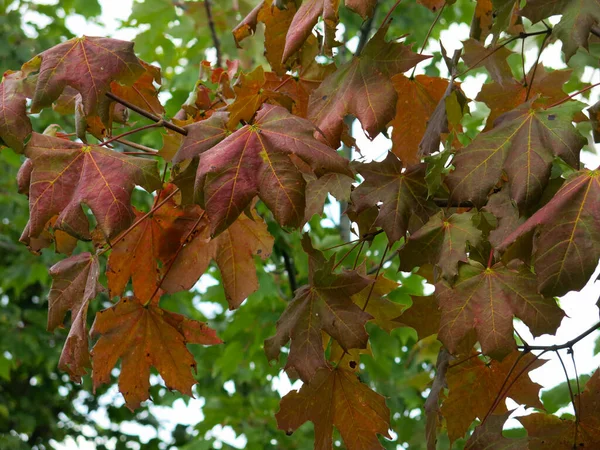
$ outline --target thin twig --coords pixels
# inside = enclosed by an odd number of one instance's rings
[[[541,56],[544,50],[544,48],[550,36],[550,33],[545,34],[533,68],[531,80],[527,81],[527,91],[525,101],[528,101],[534,81],[536,72],[538,67]]]
[[[581,94],[595,87],[600,86],[600,82],[595,84],[594,84],[580,90],[570,95],[551,105],[545,109],[549,109],[557,106],[564,103],[569,100],[580,94]]]
[[[381,269],[385,262],[385,257],[387,253],[390,248],[390,244],[388,243],[383,253],[380,264],[376,273],[375,274],[375,280],[371,285],[367,298],[363,307],[362,308],[363,311],[365,311],[367,306],[369,302],[379,275]]]
[[[579,417],[579,412],[575,406],[575,400],[574,395],[570,381],[569,375],[565,365],[559,352],[557,350],[556,354],[562,367],[565,376],[570,397],[571,401],[575,410],[575,430],[573,439],[573,448],[576,448],[577,437],[578,433]]]
[[[137,220],[126,230],[119,236],[113,242],[118,242],[125,238],[129,233],[148,217],[155,212],[171,198],[178,193],[181,189],[177,188],[166,197],[158,204],[156,205],[149,211]],[[108,242],[106,247],[99,252],[98,255],[99,256],[103,254],[112,248],[112,243]]]
[[[577,343],[598,329],[600,329],[600,321],[578,336],[570,340],[565,343],[556,345],[538,345],[518,346],[518,348],[527,351],[537,350],[550,351],[557,351],[563,349],[570,349]]]
[[[358,44],[354,55],[358,57],[361,53],[368,40],[372,27],[373,22],[378,8],[379,2],[376,2],[371,16],[363,23],[360,29],[360,36]]]
[[[212,14],[211,4],[211,0],[204,0],[204,4],[207,16],[208,23],[210,30],[213,42],[216,52],[216,66],[221,68],[222,62],[222,58],[221,54],[220,41],[216,29],[214,21]]]
[[[163,121],[163,126],[182,135],[187,136],[188,133],[186,129],[180,127],[170,122],[164,120],[154,114],[147,111],[115,95],[111,92],[107,92],[106,95],[109,98],[123,105],[141,115],[155,122]]]
[[[124,137],[144,130],[153,128],[162,127],[164,124],[163,120],[159,120],[158,122],[151,124],[145,125],[141,127],[125,132],[100,143],[99,146],[105,146]]]
[[[501,44],[497,46],[490,52],[482,57],[464,71],[458,74],[455,78],[459,78],[463,76],[467,73],[476,68],[479,64],[492,55],[504,47],[513,42],[519,39],[524,39],[528,37],[540,35],[545,34],[550,34],[552,30],[551,30],[538,31],[540,32],[522,33],[517,36],[511,37]]]
[[[184,248],[187,241],[193,234],[200,223],[204,216],[204,212],[202,212],[190,230],[187,234],[181,245],[180,245],[165,271],[151,296],[144,302],[143,306],[146,306],[156,295],[159,291],[164,281],[165,280],[174,264],[183,248]]]
[[[287,250],[281,248],[281,252],[284,263],[285,269],[288,275],[289,284],[293,296],[298,287],[296,278],[295,267]]]
[[[158,153],[158,151],[149,147],[130,141],[123,139],[116,139],[116,142],[120,143],[127,146],[140,150],[147,153],[153,154]]]
[[[568,352],[571,356],[571,358],[575,374],[576,383],[577,387],[577,397],[578,403],[577,407],[580,411],[581,409],[581,389],[578,372],[576,362],[575,363],[574,350],[569,348]],[[576,415],[576,420],[579,420],[579,415]],[[574,407],[575,409],[575,405],[573,405]]]
[[[385,17],[380,27],[380,29],[387,25],[389,19],[391,22],[391,16],[394,11],[401,2],[403,0],[396,0],[395,4],[394,4]]]
[[[421,55],[423,52],[425,48],[433,29],[438,22],[441,16],[441,15],[445,8],[446,4],[446,2],[445,2],[440,9],[434,20],[431,25],[425,37],[421,47],[418,54]],[[417,65],[415,65],[410,76],[410,79],[413,79],[414,77]]]

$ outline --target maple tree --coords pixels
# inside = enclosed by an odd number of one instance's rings
[[[304,385],[284,396],[275,415],[278,428],[290,436],[307,420],[314,424],[314,449],[333,449],[336,428],[347,449],[381,449],[394,433],[389,405],[392,392],[377,392],[365,368],[369,360],[388,357],[383,347],[373,350],[372,337],[408,326],[416,331],[415,349],[438,357],[420,390],[431,386],[425,405],[426,427],[419,439],[430,450],[442,439],[451,446],[462,439],[466,448],[571,448],[600,446],[598,371],[575,394],[567,380],[575,415],[571,421],[544,412],[539,386],[528,373],[544,364],[543,354],[569,349],[600,327],[600,322],[569,342],[543,346],[530,345],[515,331],[515,320],[521,320],[533,336],[555,334],[565,314],[555,297],[584,288],[600,259],[600,168],[584,168],[580,155],[598,125],[597,107],[573,99],[594,86],[564,87],[579,71],[545,69],[539,58],[551,40],[561,41],[566,62],[589,56],[600,33],[600,3],[596,1],[478,0],[474,11],[470,39],[451,57],[443,47],[432,56],[426,50],[431,31],[443,25],[442,15],[462,2],[443,0],[412,2],[431,11],[431,24],[420,50],[407,43],[391,24],[404,10],[400,0],[388,5],[375,0],[260,1],[231,32],[241,55],[260,25],[264,30],[264,66],[247,61],[225,61],[209,0],[203,1],[216,62],[200,61],[200,75],[187,100],[169,117],[159,95],[161,70],[137,57],[133,43],[110,38],[82,37],[70,39],[38,54],[18,70],[5,72],[0,85],[0,143],[22,159],[15,185],[29,200],[29,219],[19,240],[36,254],[51,246],[65,257],[50,268],[47,330],[61,329],[70,313],[69,331],[58,364],[76,383],[91,374],[94,390],[111,381],[113,369],[119,367],[118,388],[131,411],[150,398],[152,368],[160,375],[167,389],[192,396],[198,359],[212,346],[229,345],[208,323],[169,310],[169,296],[191,289],[215,265],[227,307],[233,311],[253,302],[262,284],[286,279],[291,295],[270,336],[262,344],[266,361],[286,360],[283,369]],[[357,239],[327,247],[317,234],[330,194],[339,201]],[[476,97],[490,109],[484,126],[470,126],[469,101],[460,84],[471,71],[483,71],[491,78]],[[353,116],[369,139],[391,134],[391,147],[378,162],[364,159],[353,135]],[[507,398],[538,411],[521,419],[528,437],[503,437]],[[349,16],[361,22],[356,51],[337,42],[336,31]],[[395,297],[410,282],[392,269],[408,272],[436,288],[430,297],[415,289],[405,303]],[[526,42],[535,42],[538,55],[529,71],[510,63]],[[48,110],[73,118],[36,132],[36,115]],[[417,68],[437,59],[443,63],[449,76],[415,75]],[[156,149],[130,139],[162,128],[162,147]],[[562,18],[553,28],[544,20],[558,13]],[[105,307],[88,320],[90,306]]]

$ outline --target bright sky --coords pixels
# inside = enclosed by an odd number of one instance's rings
[[[600,273],[598,269],[588,284],[581,292],[572,292],[561,298],[560,303],[568,317],[564,319],[556,336],[544,336],[534,339],[522,323],[517,323],[516,328],[529,344],[540,345],[565,342],[575,337],[598,321],[599,315],[596,302],[600,296],[600,282],[596,280]],[[101,25],[89,23],[81,16],[68,17],[67,26],[77,35],[101,35],[130,40],[135,36],[136,30],[119,29],[119,21],[127,18],[131,12],[132,0],[99,0],[102,7]],[[161,424],[165,437],[179,423],[193,425],[203,419],[202,408],[204,401],[198,394],[187,406],[179,399],[172,408],[154,407],[153,412]],[[593,357],[593,349],[598,336],[597,332],[575,345],[575,359],[579,374],[590,373],[600,365],[600,355]],[[382,135],[370,142],[362,133],[359,122],[355,121],[354,132],[358,146],[367,158],[381,160],[391,147],[391,142]],[[532,379],[547,388],[565,382],[565,374],[555,354],[549,354],[547,364],[532,372]],[[461,47],[461,41],[468,38],[469,26],[452,24],[440,37],[450,55],[455,48]],[[555,69],[566,68],[561,56],[561,43],[554,43],[547,47],[541,59],[545,66]],[[244,436],[237,437],[230,427],[214,429],[212,433],[223,441],[240,448],[245,446],[246,440]],[[484,75],[466,77],[461,86],[469,98],[475,98],[485,79]],[[131,422],[121,425],[122,432],[137,433],[148,439],[155,437],[154,429]],[[274,379],[273,386],[282,395],[301,385],[299,381],[293,386],[283,371],[279,377]],[[588,168],[597,168],[600,164],[597,148],[595,153],[584,152],[581,159]],[[69,449],[93,449],[94,445],[82,437],[76,441],[72,441],[62,448]],[[600,70],[588,68],[584,74],[584,81],[595,83],[600,82]],[[114,385],[111,391],[103,400],[107,403],[124,404]],[[527,70],[532,66],[537,55],[535,48],[525,52]],[[571,378],[575,378],[570,356],[563,352],[563,357]],[[110,423],[105,413],[100,412],[93,417],[101,424],[108,427]],[[594,88],[591,92],[592,104],[600,97],[600,88]],[[210,304],[205,303],[199,305],[203,312],[210,314]],[[521,426],[516,420],[508,420],[506,427]],[[437,43],[433,43],[424,51],[438,51]],[[39,3],[56,4],[51,0],[40,0]],[[28,13],[28,18],[36,20],[36,13]],[[523,415],[523,410],[516,410],[513,415]],[[471,107],[482,107],[472,102]],[[232,385],[226,384],[226,388],[232,389]],[[445,67],[440,65],[443,74]],[[509,408],[515,406],[509,402]]]

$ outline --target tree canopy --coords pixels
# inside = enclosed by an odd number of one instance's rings
[[[568,341],[539,346],[517,331],[525,328],[533,336],[554,335],[566,316],[565,293],[582,290],[596,270],[600,256],[600,169],[582,164],[600,136],[594,87],[585,73],[598,68],[600,5],[596,0],[574,1],[510,0],[314,0],[136,1],[123,27],[136,35],[132,42],[108,36],[73,36],[67,25],[74,14],[99,23],[102,9],[97,1],[64,1],[55,6],[15,0],[1,4],[0,33],[3,78],[0,87],[0,268],[0,448],[51,448],[79,435],[101,448],[235,448],[223,440],[223,427],[230,427],[248,449],[301,449],[594,448],[600,445],[599,372],[579,375],[573,354],[576,344],[593,336],[600,322]],[[193,396],[201,399],[203,420],[164,431],[159,408],[185,403]],[[555,354],[565,371],[566,382],[546,392],[529,376]],[[518,418],[523,427],[504,430],[510,414],[507,398],[534,412]],[[443,36],[470,27],[469,36],[458,50],[446,49]],[[552,69],[542,58],[557,42],[564,69]],[[126,428],[132,422],[155,429],[150,442]],[[472,99],[465,91],[475,77],[486,81]],[[277,387],[289,379],[299,382],[281,398]]]

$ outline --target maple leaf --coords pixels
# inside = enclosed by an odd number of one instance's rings
[[[398,99],[396,107],[396,115],[390,124],[393,128],[392,135],[392,150],[406,166],[420,162],[418,155],[419,145],[424,135],[430,118],[447,89],[449,82],[445,79],[423,75],[417,75],[413,80],[402,74],[394,76],[391,80],[398,95]]]
[[[438,209],[432,201],[427,199],[428,189],[424,179],[425,165],[415,165],[403,171],[402,164],[394,154],[389,153],[383,162],[374,162],[360,165],[357,170],[364,177],[364,181],[353,191],[351,198],[357,214],[382,202],[375,224],[384,230],[390,242],[394,242],[405,236],[407,230],[414,231],[422,226]]]
[[[87,312],[89,303],[103,288],[98,281],[99,271],[98,258],[86,252],[70,257],[59,262],[50,268],[50,275],[53,280],[51,289],[48,298],[48,331],[54,331],[57,327],[62,327],[67,311],[70,311],[72,324],[59,361],[59,368],[69,373],[71,380],[81,383],[81,377],[87,373],[86,368],[91,367],[89,356],[87,322]]]
[[[600,444],[600,371],[597,370],[586,384],[585,389],[573,403],[578,415],[578,421],[562,419],[554,415],[537,413],[518,418],[527,431],[529,448],[531,450],[557,449],[588,448],[597,448]]]
[[[315,449],[333,449],[333,426],[338,429],[348,450],[375,449],[383,449],[377,437],[377,433],[389,438],[389,410],[385,403],[385,398],[373,391],[366,385],[360,382],[353,372],[338,369],[321,368],[310,382],[303,385],[299,391],[291,391],[282,398],[279,410],[276,414],[278,427],[289,435],[307,421],[313,422],[315,429]]]
[[[0,145],[2,145],[2,141],[18,153],[22,152],[26,138],[32,133],[32,126],[26,111],[26,99],[27,101],[26,88],[24,85],[27,74],[21,71],[17,72],[8,71],[4,74],[0,88]]]
[[[131,193],[136,184],[151,192],[162,185],[157,169],[156,162],[128,156],[99,146],[88,146],[55,137],[33,133],[25,149],[25,155],[31,159],[32,168],[29,192],[30,215],[29,226],[29,237],[36,237],[41,233],[49,220],[58,215],[55,226],[79,238],[89,239],[89,224],[82,207],[85,203],[90,208],[96,219],[99,227],[107,238],[111,238],[128,227],[135,216],[130,203]]]
[[[344,174],[332,173],[328,173],[319,178],[309,175],[304,177],[307,178],[306,195],[305,221],[309,221],[315,214],[322,215],[324,206],[328,193],[331,193],[339,202],[346,202],[350,200],[350,196],[352,185],[354,179]]]
[[[318,21],[319,17],[323,18],[325,29],[324,42],[330,44],[332,40],[338,20],[338,8],[341,0],[307,0],[303,2],[294,16],[287,32],[282,59],[283,62],[287,61],[292,55],[301,48],[304,43],[312,34],[312,30]],[[371,14],[377,0],[346,0],[345,3],[349,8],[360,14],[365,18],[367,14]]]
[[[429,263],[433,264],[440,268],[442,277],[450,281],[457,275],[457,265],[459,261],[467,262],[467,244],[475,248],[482,242],[482,233],[473,223],[476,212],[467,212],[459,214],[454,214],[447,218],[442,211],[434,216],[422,227],[410,236],[403,247],[399,250],[400,262],[400,270],[411,271],[414,267]]]
[[[284,108],[265,104],[258,113],[254,125],[246,125],[209,150],[203,153],[199,164],[196,181],[196,197],[207,213],[211,223],[211,234],[216,235],[226,229],[250,204],[256,195],[267,205],[281,225],[299,226],[304,219],[305,191],[305,179],[289,157],[293,155],[310,166],[318,176],[331,172],[354,176],[348,167],[348,161],[340,156],[332,149],[313,138],[313,125],[306,120],[292,115]]]
[[[600,213],[597,200],[600,195],[600,170],[584,170],[574,173],[549,202],[509,235],[497,250],[503,251],[520,237],[534,230],[533,244],[534,248],[533,265],[537,278],[537,288],[545,295],[561,296],[572,290],[579,290],[586,284],[597,266],[600,253]]]
[[[322,132],[327,143],[333,147],[338,148],[345,127],[344,121],[345,115],[352,115],[358,118],[368,137],[372,139],[389,124],[395,115],[398,95],[391,80],[393,76],[406,71],[429,57],[413,53],[410,46],[400,43],[386,41],[385,36],[388,26],[383,26],[368,42],[360,55],[355,57],[324,79],[321,85],[311,95],[309,107],[309,118]]]
[[[560,22],[553,28],[553,32],[562,40],[563,44],[562,48],[567,61],[576,53],[579,47],[588,48],[588,39],[592,29],[596,25],[600,22],[600,0],[579,0],[575,1],[567,0],[557,0],[550,2],[543,0],[529,0],[521,12],[522,16],[526,17],[535,23],[554,15],[562,15]]]
[[[470,37],[482,42],[484,42],[491,31],[493,22],[493,9],[492,0],[477,0],[477,4],[475,8],[474,15],[471,24]]]
[[[94,389],[110,381],[110,374],[117,361],[121,358],[121,369],[119,377],[119,388],[125,399],[127,407],[132,411],[140,406],[141,402],[148,399],[150,368],[155,367],[165,382],[168,389],[175,389],[186,395],[192,396],[192,387],[196,382],[190,370],[197,368],[193,356],[186,347],[188,343],[193,344],[212,345],[222,343],[213,330],[203,323],[188,319],[181,315],[170,312],[151,304],[144,306],[135,297],[124,297],[115,305],[97,313],[91,332],[91,336],[98,339],[91,352],[93,365],[93,379]]]
[[[240,215],[231,226],[212,240],[209,235],[210,226],[207,219],[202,217],[203,213],[199,208],[179,219],[187,221],[188,228],[191,233],[187,239],[182,235],[181,249],[175,256],[161,286],[165,292],[170,293],[191,289],[203,273],[205,273],[211,260],[214,259],[221,272],[222,283],[229,306],[232,310],[238,308],[247,297],[258,289],[258,282],[253,255],[259,256],[264,260],[268,259],[271,254],[274,240],[268,231],[265,222],[253,213]],[[191,224],[199,223],[194,230],[189,229]]]
[[[483,352],[498,359],[503,357],[517,347],[513,337],[513,316],[520,318],[530,329],[534,336],[555,332],[564,316],[563,312],[556,304],[555,300],[538,294],[535,275],[526,268],[511,269],[499,263],[488,269],[476,263],[459,265],[458,278],[453,286],[442,280],[436,284],[436,295],[441,311],[440,329],[437,337],[452,354],[456,351],[458,345],[471,329],[475,330]]]
[[[172,198],[152,214],[141,221],[134,229],[121,239],[112,243],[106,274],[111,298],[122,294],[129,280],[132,280],[133,291],[136,297],[144,302],[149,301],[159,285],[161,278],[159,262],[163,267],[174,256],[179,247],[180,241],[185,231],[182,227],[175,227],[174,223],[185,214]],[[169,185],[160,192],[157,203],[173,192],[175,186]],[[141,219],[145,214],[134,209],[136,219]]]
[[[454,361],[447,370],[446,377],[448,388],[448,395],[441,406],[441,413],[446,419],[448,433],[451,443],[463,437],[473,421],[477,418],[483,420],[487,415],[489,410],[494,404],[501,388],[511,386],[503,390],[493,414],[502,414],[506,412],[506,408],[504,400],[508,397],[528,407],[543,408],[539,398],[540,385],[531,381],[527,375],[532,371],[545,364],[544,360],[536,360],[536,356],[530,353],[521,355],[518,351],[514,351],[504,358],[501,362],[493,361],[486,363],[477,357],[465,357],[460,361]]]
[[[476,98],[477,101],[484,102],[491,110],[486,122],[485,132],[496,126],[497,119],[503,114],[516,108],[526,102],[529,82],[531,84],[534,73],[532,69],[527,76],[527,82],[520,82],[511,77],[502,83],[497,82],[484,85]],[[571,78],[572,70],[559,70],[548,72],[540,64],[535,73],[535,79],[529,93],[529,98],[533,100],[536,96],[540,97],[532,103],[535,107],[554,103],[564,99],[567,95],[562,88]],[[574,116],[575,121],[586,120],[583,113],[577,111]]]
[[[320,54],[320,50],[318,41],[316,37],[311,34],[299,52],[299,61],[300,67],[296,76],[286,75],[280,77],[276,74],[272,72],[265,73],[265,83],[264,88],[273,91],[281,92],[291,98],[294,102],[292,111],[295,115],[306,118],[308,114],[309,98],[311,94],[321,83],[325,78],[336,70],[334,63],[326,64],[321,64],[316,61],[316,57]]]
[[[97,112],[99,103],[104,100],[104,94],[109,91],[113,81],[125,84],[133,84],[144,72],[144,68],[133,52],[133,43],[116,39],[82,36],[84,37],[71,39],[41,53],[24,65],[29,69],[40,68],[36,86],[32,101],[31,110],[34,114],[45,107],[50,106],[60,95],[68,84],[81,94],[85,115],[92,115]]]
[[[504,437],[502,433],[503,427],[512,412],[507,412],[501,415],[493,415],[489,416],[485,423],[477,426],[465,446],[465,450],[529,450],[527,439],[523,438],[512,439]]]
[[[265,73],[262,66],[258,66],[255,70],[247,74],[242,72],[234,88],[236,95],[235,100],[229,105],[227,109],[230,113],[228,124],[228,129],[234,129],[241,120],[244,123],[250,122],[263,103],[268,102],[273,102],[286,107],[291,111],[291,100],[285,95],[275,91],[264,89],[266,81]]]
[[[302,240],[303,249],[309,254],[309,284],[298,289],[295,296],[277,322],[277,330],[275,335],[265,341],[265,352],[269,360],[278,359],[282,347],[291,339],[290,353],[287,360],[286,369],[294,368],[304,381],[311,380],[319,368],[328,367],[323,352],[322,331],[326,332],[340,344],[345,351],[354,348],[366,348],[368,337],[365,328],[366,322],[374,317],[365,312],[352,301],[351,296],[358,293],[374,281],[354,271],[345,271],[339,274],[333,273],[334,259],[326,261],[321,253],[313,248],[307,235]]]
[[[283,57],[285,38],[296,11],[296,4],[292,1],[285,1],[285,9],[281,9],[275,6],[273,0],[266,0],[259,3],[237,27],[233,31],[235,41],[238,48],[241,41],[255,32],[258,22],[265,24],[265,55],[273,71],[279,75],[283,75],[288,68],[284,63]]]
[[[179,163],[185,160],[190,160],[197,157],[217,144],[230,134],[226,126],[228,114],[223,112],[217,112],[206,119],[185,126],[187,133],[182,142],[180,147],[171,160],[175,163]]]
[[[29,224],[25,227],[19,241],[27,246],[32,253],[39,254],[42,249],[47,248],[54,243],[55,248],[55,252],[70,255],[76,247],[78,243],[78,239],[61,230],[54,228],[56,222],[57,216],[55,216],[48,222],[39,236],[31,238]]]
[[[372,322],[374,323],[389,334],[392,330],[402,325],[396,319],[406,307],[385,297],[400,286],[397,282],[382,275],[378,277],[373,279],[373,283],[356,294],[352,296],[353,302],[373,317]]]
[[[502,176],[503,170],[507,174],[511,196],[522,209],[534,204],[538,201],[549,180],[554,157],[558,156],[574,168],[579,168],[579,153],[586,141],[572,126],[571,119],[577,105],[565,104],[545,110],[532,109],[531,102],[522,105],[498,118],[494,129],[481,134],[468,145],[457,152],[453,161],[455,170],[448,175],[445,181],[450,190],[451,200],[458,202],[471,201],[477,207],[485,205],[488,195]]]
[[[161,73],[160,68],[146,63],[140,60],[139,62],[145,70],[134,83],[129,86],[120,84],[114,81],[110,84],[111,92],[120,98],[134,105],[151,112],[160,117],[165,111],[158,97],[158,91],[154,84],[161,85]]]
[[[496,218],[498,223],[495,229],[491,230],[489,234],[488,239],[494,248],[499,247],[504,240],[522,223],[525,221],[526,218],[520,217],[518,208],[516,204],[511,198],[507,189],[502,189],[490,196],[486,205],[482,210],[493,214]]]
[[[427,337],[438,333],[440,326],[440,320],[441,316],[436,296],[428,296],[424,297],[418,296],[412,296],[412,305],[403,312],[401,316],[396,318],[396,322],[400,325],[411,327],[417,332],[418,339],[421,340]]]
[[[231,133],[227,128],[228,114],[225,112],[218,112],[213,114],[207,119],[203,120],[184,126],[188,133],[184,138],[179,148],[172,158],[174,165],[172,172],[172,182],[180,188],[182,193],[182,203],[189,204],[193,202],[195,180],[198,167],[199,156],[220,142]]]

